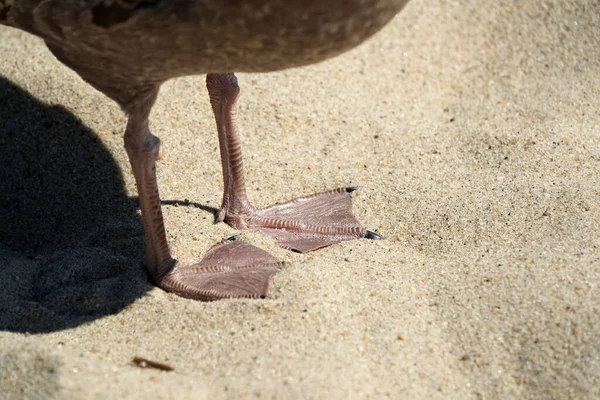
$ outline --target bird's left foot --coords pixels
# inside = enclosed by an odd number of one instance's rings
[[[224,221],[238,229],[248,229],[261,232],[275,238],[280,246],[298,252],[308,252],[344,241],[362,238],[381,239],[380,236],[363,228],[354,217],[351,210],[351,194],[357,188],[341,188],[294,199],[285,203],[278,204],[259,210],[254,208],[247,197],[242,163],[241,142],[235,121],[235,107],[240,91],[236,76],[232,73],[207,75],[207,85],[218,131],[224,180],[224,193],[222,207],[216,218],[216,222]]]
[[[357,189],[355,187],[336,189],[299,198],[283,203],[277,204],[258,210],[249,209],[239,213],[234,212],[226,206],[221,209],[217,221],[223,220],[237,229],[247,229],[260,232],[274,238],[281,247],[297,252],[305,253],[329,246],[344,241],[365,238],[377,240],[382,239],[379,235],[362,227],[351,212],[351,193]]]

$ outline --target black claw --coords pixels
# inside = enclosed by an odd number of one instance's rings
[[[365,234],[364,238],[374,240],[382,240],[383,238],[379,235],[371,231],[367,230]]]
[[[236,241],[238,235],[234,235],[225,239],[224,238],[224,242],[229,242]]]
[[[345,188],[345,190],[347,193],[351,193],[359,189],[357,188],[359,187],[349,187]]]

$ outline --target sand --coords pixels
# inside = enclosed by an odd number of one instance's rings
[[[249,195],[258,207],[334,187],[355,185],[354,213],[364,225],[385,237],[385,241],[353,240],[310,254],[295,254],[278,248],[270,239],[242,231],[239,237],[288,262],[286,269],[273,278],[269,300],[233,300],[205,303],[186,300],[151,286],[142,267],[143,235],[135,187],[122,142],[125,119],[118,107],[57,61],[38,38],[1,26],[0,32],[0,399],[172,398],[176,399],[263,398],[267,399],[424,398],[463,399],[600,398],[600,4],[593,1],[528,2],[516,9],[508,2],[415,0],[386,29],[357,49],[318,65],[268,74],[238,74],[242,90],[239,111]],[[212,225],[214,208],[220,206],[222,184],[216,134],[202,75],[177,79],[164,84],[150,124],[163,143],[158,172],[169,241],[176,257],[184,263],[196,262],[213,243],[238,232],[224,224]],[[135,356],[171,365],[172,373],[131,364]]]

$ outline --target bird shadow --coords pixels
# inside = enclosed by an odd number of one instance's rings
[[[120,168],[94,132],[63,107],[44,104],[0,75],[0,329],[16,332],[44,333],[70,328],[120,311],[151,289],[141,263],[144,247],[143,224],[137,213],[137,201],[126,196]]]
[[[212,214],[215,218],[220,210],[214,207],[195,202],[186,199],[184,200],[161,200],[161,205],[171,205],[178,206],[193,207]],[[137,202],[137,197],[136,200]]]

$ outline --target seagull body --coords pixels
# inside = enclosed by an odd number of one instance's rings
[[[240,92],[235,75],[231,72],[268,72],[320,62],[355,47],[378,31],[399,12],[407,0],[37,0],[0,0],[0,23],[21,29],[41,37],[54,55],[94,87],[118,103],[129,117],[124,140],[138,188],[146,241],[145,265],[155,285],[185,297],[206,300],[234,297],[261,297],[266,295],[270,277],[282,267],[281,262],[262,250],[243,242],[226,240],[213,247],[197,265],[182,266],[172,258],[166,239],[155,172],[160,141],[148,129],[148,117],[162,83],[171,78],[188,75],[207,74],[207,86],[217,126],[225,185],[222,206],[215,220],[224,221],[237,228],[255,230],[273,237],[282,247],[301,252],[311,251],[342,241],[364,237],[379,238],[376,234],[362,228],[351,213],[350,194],[355,188],[343,188],[296,199],[259,210],[253,207],[246,196],[239,135],[235,121],[235,104]]]

